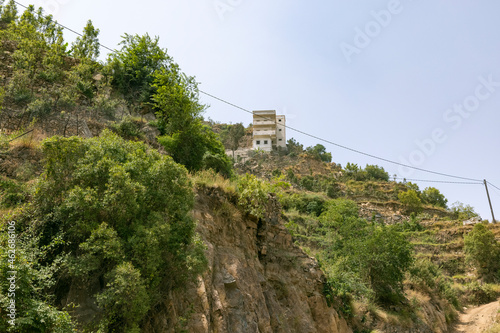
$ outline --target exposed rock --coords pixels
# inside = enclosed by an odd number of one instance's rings
[[[198,195],[194,215],[198,221],[198,230],[206,245],[209,265],[208,271],[200,278],[197,285],[172,294],[171,298],[165,302],[163,309],[149,322],[146,332],[175,332],[179,327],[189,332],[218,332],[223,333],[272,332],[329,333],[352,332],[344,319],[340,318],[336,311],[328,306],[322,293],[325,279],[316,261],[292,243],[290,235],[285,228],[280,218],[280,207],[275,197],[270,195],[265,218],[261,220],[243,214],[233,206],[229,217],[218,215],[215,209],[223,201],[234,201],[219,189],[208,189]],[[185,325],[180,321],[185,318]]]

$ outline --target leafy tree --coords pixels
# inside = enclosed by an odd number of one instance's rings
[[[16,21],[18,12],[17,13],[17,8],[16,4],[14,0],[9,0],[9,2],[5,5],[3,5],[3,0],[0,3],[0,30],[2,27],[6,27],[11,23]]]
[[[234,151],[238,149],[239,147],[239,142],[241,139],[245,134],[245,129],[242,123],[236,123],[238,124],[230,125],[228,130],[227,135],[224,141],[227,147],[233,151],[233,161],[234,159]]]
[[[325,162],[331,162],[332,158],[331,153],[326,152],[326,148],[322,145],[321,144],[317,144],[313,147],[307,147],[306,149],[306,153],[313,157]]]
[[[104,331],[121,330],[134,331],[149,310],[161,302],[170,290],[184,285],[204,269],[206,263],[201,244],[195,240],[194,223],[189,214],[193,206],[194,196],[185,168],[177,164],[169,157],[147,148],[143,143],[125,141],[107,130],[99,137],[86,140],[75,137],[68,138],[54,137],[45,141],[42,146],[46,162],[44,174],[37,187],[32,210],[26,214],[23,226],[27,228],[36,219],[36,228],[26,229],[26,237],[37,239],[34,248],[51,249],[40,257],[40,270],[53,268],[56,289],[76,283],[91,284],[101,280],[104,287],[95,296],[103,314],[100,329]]]
[[[369,179],[385,181],[389,181],[389,174],[385,171],[383,167],[380,167],[376,165],[370,165],[366,164],[365,170],[366,174]]]
[[[291,139],[287,140],[287,150],[289,154],[292,154],[297,155],[303,153],[303,145],[298,142],[293,138],[289,138]]]
[[[454,218],[458,220],[466,220],[478,216],[474,209],[471,205],[466,205],[458,201],[454,203],[453,204],[450,210],[453,215]]]
[[[119,51],[111,54],[108,61],[109,65],[114,73],[113,78],[113,84],[125,97],[130,106],[134,107],[140,110],[150,103],[154,90],[152,85],[155,80],[155,75],[157,71],[170,68],[172,60],[167,54],[159,45],[159,37],[152,38],[147,34],[142,36],[125,34],[121,43],[122,47]]]
[[[418,195],[418,193],[414,190],[411,190],[411,189],[404,192],[400,192],[398,195],[398,198],[403,205],[407,214],[420,212],[422,208],[422,202]]]
[[[232,174],[232,165],[229,158],[225,153],[224,147],[214,132],[207,126],[202,124],[201,113],[205,107],[199,103],[197,85],[193,78],[189,78],[181,74],[177,65],[172,65],[170,70],[162,69],[155,74],[155,80],[153,86],[156,91],[152,97],[157,117],[157,125],[163,135],[158,138],[159,142],[174,159],[175,161],[184,165],[191,171],[200,170],[204,168],[211,168],[227,177]]]
[[[72,46],[72,52],[75,57],[85,59],[95,60],[99,57],[100,51],[100,45],[98,37],[99,33],[99,29],[96,29],[93,25],[91,20],[89,20],[86,25],[83,32],[83,36],[79,37],[75,41]]]
[[[422,201],[438,207],[447,208],[447,204],[448,200],[445,198],[443,194],[441,194],[439,190],[433,187],[427,187],[422,193]]]
[[[488,229],[485,224],[480,223],[475,225],[473,229],[464,237],[464,250],[466,254],[466,260],[476,268],[478,277],[485,279],[487,281],[498,281],[500,278],[500,245],[496,239],[492,231]]]
[[[355,202],[342,199],[336,199],[329,202],[326,210],[320,217],[321,227],[319,231],[323,236],[326,249],[321,255],[323,261],[328,262],[335,275],[341,272],[351,272],[350,277],[344,282],[338,281],[336,276],[329,276],[333,285],[339,285],[341,289],[357,294],[368,296],[372,292],[374,297],[379,301],[386,303],[393,303],[400,299],[402,291],[402,283],[405,273],[409,268],[413,260],[411,244],[394,227],[371,224],[358,216],[358,208]]]

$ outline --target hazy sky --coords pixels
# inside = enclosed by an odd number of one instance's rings
[[[90,0],[40,0],[31,3],[46,8],[61,23],[81,32],[88,18],[100,29],[100,42],[114,49],[124,33],[158,35],[162,45],[187,74],[196,77],[202,90],[250,110],[271,109],[286,115],[288,125],[336,143],[388,159],[433,171],[488,181],[500,187],[498,146],[500,139],[498,128],[500,121],[500,1],[445,0],[297,1],[231,0],[104,1]],[[451,202],[459,201],[470,204],[486,219],[491,219],[484,185],[438,184],[417,182],[422,190],[429,185],[439,188]],[[389,173],[408,178],[457,181],[461,180],[406,169],[323,143],[332,154],[333,161],[343,165],[352,162],[364,167],[367,163],[382,165]],[[249,114],[202,95],[202,101],[210,106],[205,115],[216,121],[249,124],[252,120]],[[288,129],[287,134],[307,146],[321,142]],[[500,191],[490,187],[490,194],[500,220]],[[68,33],[66,37],[70,40],[75,37]]]

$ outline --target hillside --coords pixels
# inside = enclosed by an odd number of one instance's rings
[[[500,226],[488,224],[463,225],[463,221],[477,215],[471,206],[459,204],[450,205],[436,187],[421,188],[410,182],[392,181],[382,166],[336,165],[324,146],[304,147],[291,138],[285,150],[269,153],[254,151],[246,162],[234,161],[226,154],[227,147],[249,147],[252,128],[204,121],[195,78],[186,76],[154,37],[125,34],[120,49],[99,63],[98,31],[89,20],[83,34],[70,46],[64,42],[61,28],[32,6],[18,14],[13,0],[0,7],[0,299],[0,330],[26,332],[383,332],[451,332],[462,308],[492,302],[500,295]]]

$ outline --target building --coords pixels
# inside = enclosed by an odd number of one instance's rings
[[[286,149],[286,120],[284,115],[276,115],[276,110],[262,110],[258,111],[253,111],[253,149],[260,149],[265,151],[269,151],[280,149]]]

